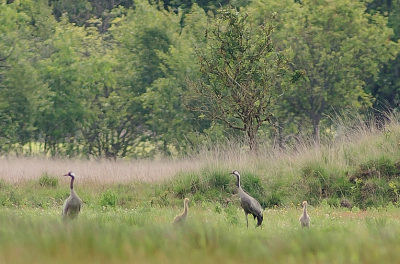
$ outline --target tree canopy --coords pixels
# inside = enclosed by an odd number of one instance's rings
[[[256,135],[258,130],[263,123],[270,120],[272,112],[271,107],[272,103],[280,94],[284,93],[284,87],[290,78],[295,79],[295,75],[289,77],[288,68],[288,61],[285,54],[285,50],[277,50],[272,38],[274,27],[273,22],[265,20],[260,25],[252,26],[248,20],[248,13],[238,12],[235,8],[229,7],[222,9],[218,15],[215,24],[208,28],[206,35],[208,42],[204,48],[197,49],[197,54],[199,58],[201,76],[199,80],[190,80],[189,85],[193,87],[194,92],[189,102],[189,107],[212,119],[222,121],[230,128],[244,131],[247,135],[250,149],[256,151],[257,147]]]
[[[313,134],[319,140],[326,128],[333,129],[330,118],[336,111],[347,108],[365,113],[382,102],[390,109],[399,110],[398,40],[399,32],[398,0],[388,1],[358,1],[274,0],[237,1],[233,8],[224,2],[191,2],[105,1],[84,0],[64,1],[0,0],[0,154],[67,156],[122,158],[185,154],[210,139],[228,136],[246,136],[251,149],[256,149],[258,140],[266,140],[266,136],[283,138],[295,134]],[[292,85],[292,81],[300,76],[299,72],[304,74],[304,78]],[[262,130],[262,139],[255,137]]]

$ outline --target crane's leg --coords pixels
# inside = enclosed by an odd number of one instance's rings
[[[247,230],[248,228],[248,215],[245,211],[246,220],[247,226]]]

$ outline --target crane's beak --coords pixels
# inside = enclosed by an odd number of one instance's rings
[[[69,176],[69,174],[63,174],[65,175],[61,175],[64,176]]]

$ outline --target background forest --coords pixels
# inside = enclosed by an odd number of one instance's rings
[[[183,155],[228,138],[245,138],[243,131],[232,129],[231,120],[223,120],[204,114],[200,108],[191,107],[187,100],[200,91],[192,88],[196,80],[203,80],[208,73],[202,64],[201,55],[215,45],[209,33],[228,1],[181,1],[149,2],[145,0],[132,1],[66,0],[54,1],[30,0],[10,1],[0,0],[0,154],[111,158]],[[400,100],[400,50],[398,40],[400,36],[400,0],[353,1],[349,0],[324,1],[320,0],[262,0],[246,1],[238,0],[229,3],[243,14],[247,14],[246,21],[255,27],[267,21],[274,25],[271,36],[276,52],[285,51],[291,72],[301,71],[305,77],[290,85],[269,104],[270,114],[256,129],[258,142],[283,147],[289,146],[303,138],[313,137],[316,141],[331,140],[340,132],[335,125],[335,116],[347,112],[379,115],[383,110],[398,111]]]

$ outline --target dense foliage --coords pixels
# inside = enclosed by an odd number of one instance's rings
[[[239,134],[224,128],[224,122],[209,119],[199,112],[187,107],[187,98],[193,95],[187,81],[205,77],[196,50],[206,53],[212,44],[206,36],[211,28],[231,6],[215,8],[226,1],[206,2],[191,2],[171,1],[163,3],[150,3],[146,1],[45,1],[22,0],[12,1],[0,0],[0,153],[22,155],[45,154],[55,156],[107,157],[112,158],[183,154],[206,141]],[[305,71],[305,78],[268,103],[269,123],[259,125],[264,136],[277,137],[279,145],[284,146],[290,136],[314,134],[318,140],[332,129],[331,115],[342,108],[365,112],[372,107],[383,103],[391,109],[397,109],[399,104],[398,43],[399,30],[398,1],[352,1],[348,0],[328,1],[257,0],[252,2],[238,1],[232,3],[243,17],[248,17],[246,26],[256,28],[264,21],[278,21],[271,38],[278,51],[285,51],[291,70]],[[257,34],[251,35],[249,50],[257,51]],[[250,66],[247,82],[260,85]],[[242,127],[244,120],[225,120]],[[279,90],[283,80],[270,83]],[[231,35],[226,41],[233,43],[237,38]],[[256,99],[252,107],[259,107],[261,102]]]

